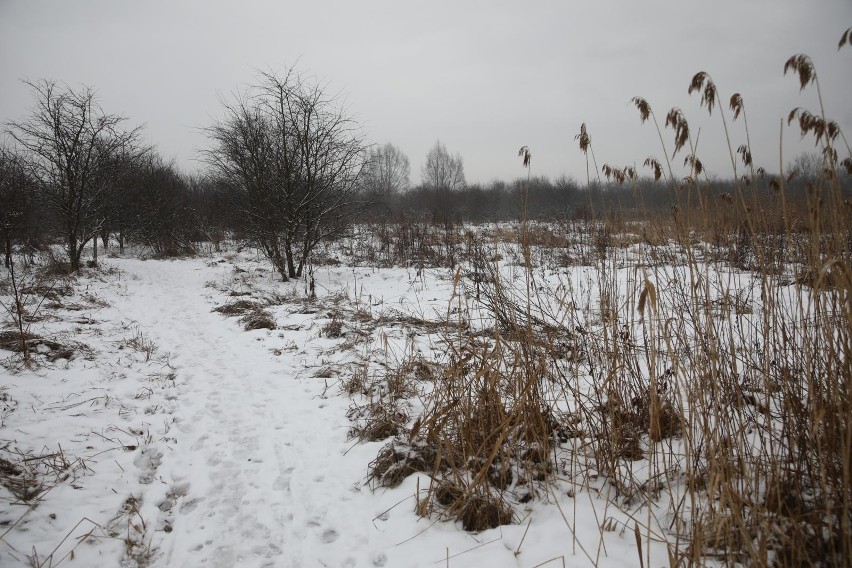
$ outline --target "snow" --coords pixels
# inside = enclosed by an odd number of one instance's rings
[[[555,483],[541,500],[520,506],[518,523],[472,535],[455,523],[415,515],[415,494],[429,485],[428,475],[411,475],[398,489],[372,489],[367,478],[368,466],[384,443],[349,440],[351,400],[340,384],[364,359],[394,361],[408,348],[438,353],[445,348],[432,337],[418,337],[403,325],[385,324],[359,336],[357,322],[348,317],[357,309],[376,314],[400,313],[435,319],[447,316],[454,286],[451,271],[325,267],[316,270],[318,301],[306,301],[305,282],[279,283],[266,265],[246,253],[177,260],[103,259],[101,267],[80,278],[64,304],[78,303],[76,311],[57,308],[30,330],[78,348],[75,356],[27,369],[7,365],[0,373],[0,385],[10,407],[0,427],[0,456],[28,455],[39,465],[42,493],[27,505],[0,486],[0,566],[149,566],[153,567],[424,566],[637,566],[633,520],[607,503],[608,486],[602,482],[568,496],[568,484]],[[238,319],[212,310],[245,294],[272,296],[277,329],[244,331]],[[322,333],[334,306],[346,306],[345,336],[333,339]],[[652,566],[668,564],[666,547],[651,538]],[[51,469],[43,455],[61,454],[63,463]]]

